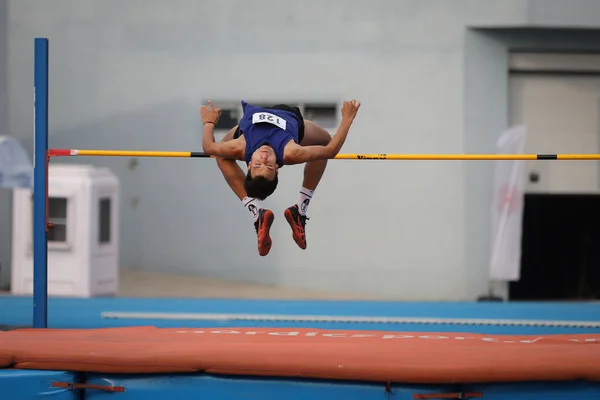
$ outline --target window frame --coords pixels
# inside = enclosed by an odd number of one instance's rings
[[[48,251],[72,251],[75,246],[75,241],[76,235],[73,235],[77,228],[77,218],[75,200],[75,194],[67,194],[55,195],[49,194],[49,204],[51,198],[58,198],[66,200],[66,215],[65,219],[66,233],[65,241],[60,242],[48,240],[47,243],[47,247]],[[29,227],[28,254],[33,255],[33,236],[34,232],[33,227],[33,222],[34,208],[33,195],[30,198],[29,211],[30,209],[28,225]],[[48,223],[51,223],[52,219],[50,215],[48,215]],[[50,214],[49,205],[48,206],[48,214]]]

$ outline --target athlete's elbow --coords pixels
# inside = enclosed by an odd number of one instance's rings
[[[334,158],[338,153],[339,153],[340,149],[336,147],[331,144],[333,142],[330,142],[325,148],[324,157],[330,159]]]
[[[205,142],[203,141],[202,145],[203,151],[205,154],[210,155],[214,155],[215,147],[214,143],[209,142]]]

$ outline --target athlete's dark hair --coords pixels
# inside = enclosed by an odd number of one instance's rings
[[[259,176],[253,177],[250,175],[250,171],[248,171],[244,183],[244,187],[246,191],[247,196],[250,197],[256,198],[260,200],[264,200],[274,192],[277,187],[278,183],[278,173],[276,172],[274,177],[271,181],[263,176]]]

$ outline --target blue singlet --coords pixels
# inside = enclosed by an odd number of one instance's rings
[[[283,157],[284,146],[291,140],[298,142],[300,121],[294,113],[285,110],[264,108],[252,105],[244,101],[241,101],[244,113],[239,125],[239,129],[244,136],[246,141],[245,162],[250,163],[252,155],[255,151],[263,145],[268,145],[274,149],[278,166],[280,167],[284,166]]]

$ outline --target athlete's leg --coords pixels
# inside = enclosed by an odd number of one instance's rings
[[[242,169],[234,159],[217,158],[217,164],[229,186],[240,200],[244,206],[250,213],[253,219],[258,239],[258,250],[260,255],[264,256],[269,253],[272,243],[270,236],[270,228],[274,219],[274,214],[270,210],[262,208],[258,199],[251,198],[247,197],[244,185],[245,175]],[[235,127],[224,136],[223,141],[233,140]]]
[[[300,145],[304,146],[321,145],[326,146],[331,140],[331,135],[323,128],[311,121],[305,119],[305,133]],[[309,190],[314,191],[318,185],[325,171],[327,163],[327,160],[320,160],[318,161],[312,161],[305,164],[304,174],[303,187]]]
[[[305,227],[307,218],[306,213],[314,192],[321,180],[326,168],[327,160],[320,160],[306,163],[304,170],[304,174],[302,186],[299,192],[299,197],[297,203],[285,210],[284,215],[286,219],[291,226],[294,240],[301,249],[306,249],[307,245],[306,240]],[[300,143],[301,146],[321,145],[326,146],[331,140],[331,135],[323,128],[311,121],[305,120],[304,136]]]

